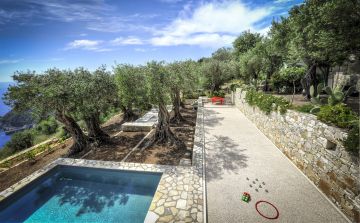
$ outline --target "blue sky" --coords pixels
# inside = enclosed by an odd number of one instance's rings
[[[0,82],[11,81],[11,76],[15,70],[35,70],[39,72],[51,67],[68,68],[83,66],[92,70],[105,63],[110,70],[115,63],[143,64],[150,60],[161,60],[170,61],[186,59],[197,59],[209,55],[218,48],[224,46],[230,46],[233,41],[242,31],[247,30],[255,31],[266,34],[272,19],[287,15],[287,11],[294,5],[303,2],[299,0],[258,0],[254,1],[244,0],[211,0],[205,1],[187,0],[0,0]]]

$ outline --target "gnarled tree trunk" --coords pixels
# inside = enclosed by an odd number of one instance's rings
[[[327,86],[328,86],[328,82],[330,70],[331,66],[327,64],[323,64],[319,67],[321,70],[323,75],[324,81],[324,85]]]
[[[316,71],[317,66],[314,62],[309,68],[307,72],[302,81],[303,89],[305,90],[306,98],[310,100],[311,97],[310,92],[310,86],[313,85],[314,85],[314,89],[316,92],[317,86],[316,88],[317,84]],[[314,93],[317,94],[317,92]]]
[[[100,125],[99,114],[97,113],[98,114],[93,114],[88,117],[87,117],[84,119],[87,127],[88,133],[88,137],[99,143],[107,142],[109,140],[110,136],[101,129]]]
[[[178,91],[174,92],[173,107],[174,112],[174,116],[172,117],[170,121],[173,123],[179,123],[184,120],[180,112],[181,102],[180,93],[181,92]]]
[[[166,142],[172,144],[177,142],[178,141],[172,132],[170,128],[170,116],[165,105],[160,103],[159,106],[158,119],[158,123],[156,128],[155,131],[153,143],[157,142],[166,143]]]
[[[185,105],[186,104],[182,101],[180,101],[180,107],[182,108],[186,108]]]
[[[65,114],[65,112],[61,112],[57,111],[56,116],[57,120],[64,124],[67,130],[70,134],[71,135],[73,140],[73,144],[70,149],[70,154],[74,154],[79,152],[86,148],[88,145],[88,139],[79,126],[73,118]]]
[[[123,120],[126,121],[131,121],[137,118],[137,115],[133,112],[132,107],[131,105],[126,106],[128,107],[124,106],[121,106],[121,109],[123,113]]]

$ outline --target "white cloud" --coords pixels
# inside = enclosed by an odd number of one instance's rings
[[[151,51],[155,51],[158,49],[154,48],[135,48],[134,50],[137,52],[142,52],[142,53]]]
[[[82,39],[84,40],[75,40],[72,42],[71,42],[68,44],[69,48],[93,48],[99,45],[102,41],[90,40]]]
[[[118,8],[115,3],[109,3],[105,0],[48,0],[44,1],[34,0],[29,0],[5,1],[4,5],[15,5],[8,9],[3,7],[2,1],[0,0],[0,25],[12,22],[18,24],[28,24],[35,25],[34,20],[43,22],[46,21],[59,21],[71,23],[74,22],[81,22],[84,28],[93,31],[114,33],[122,31],[137,30],[147,30],[150,28],[143,25],[148,20],[154,18],[159,15],[152,13],[149,14],[137,13],[130,15],[123,15],[119,13]]]
[[[126,38],[120,37],[115,39],[109,42],[112,44],[115,45],[142,45],[143,43],[143,41],[142,40],[138,38],[133,36],[130,36]]]
[[[153,45],[160,46],[186,45],[196,45],[204,47],[211,47],[215,48],[222,47],[225,45],[231,45],[231,43],[235,40],[236,36],[237,35],[223,35],[216,33],[206,33],[202,34],[198,34],[182,36],[174,36],[170,35],[152,38],[152,40],[151,41]]]
[[[100,40],[91,40],[83,39],[81,40],[75,40],[67,44],[67,45],[64,49],[64,50],[68,50],[77,49],[93,51],[100,52],[104,52],[111,51],[111,49],[103,48],[101,44],[104,42]]]
[[[181,0],[160,0],[161,2],[168,3],[177,3],[183,1]]]
[[[3,59],[5,60],[0,60],[0,64],[15,64],[20,62],[21,61],[23,60],[21,59],[15,59],[11,60],[7,59]]]
[[[294,0],[275,0],[274,3],[278,4],[285,3],[293,1]]]
[[[273,7],[265,7],[251,8],[240,1],[224,1],[222,2],[218,2],[204,3],[194,10],[190,15],[185,17],[184,14],[190,14],[188,13],[183,13],[168,26],[161,30],[154,33],[156,35],[149,41],[154,45],[162,46],[177,45],[195,45],[215,47],[228,45],[242,32],[246,30],[261,31],[264,27],[259,28],[255,25],[273,12]]]
[[[271,25],[269,25],[261,29],[260,29],[256,31],[262,35],[265,35],[266,36],[270,30],[271,29]]]

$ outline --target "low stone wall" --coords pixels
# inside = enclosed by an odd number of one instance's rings
[[[247,92],[237,89],[235,95],[235,104],[244,115],[250,120],[312,181],[332,202],[342,210],[344,214],[354,221],[359,222],[360,205],[359,158],[347,152],[341,142],[347,137],[347,133],[341,129],[327,125],[317,120],[316,116],[295,111],[289,110],[283,116],[278,112],[273,112],[267,115],[261,111],[256,107],[249,106],[244,99]]]

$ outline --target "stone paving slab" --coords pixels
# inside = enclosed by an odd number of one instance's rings
[[[156,222],[176,222],[180,221],[189,222],[203,222],[203,216],[202,189],[202,184],[199,177],[194,167],[189,167],[158,165],[121,162],[114,162],[90,160],[79,159],[59,158],[54,162],[22,180],[4,191],[0,193],[0,200],[2,200],[9,196],[35,179],[39,177],[57,165],[78,166],[84,167],[99,168],[148,172],[161,172],[162,176],[149,209],[145,222],[149,223]]]
[[[204,112],[206,175],[208,219],[209,223],[238,222],[267,222],[271,221],[262,217],[256,212],[255,203],[260,200],[265,200],[270,202],[278,208],[280,214],[278,219],[271,222],[348,222],[344,216],[281,152],[235,107],[227,106],[205,105]],[[248,203],[241,201],[242,192],[249,192],[252,200]],[[263,212],[271,217],[275,216],[275,210],[269,207]]]

